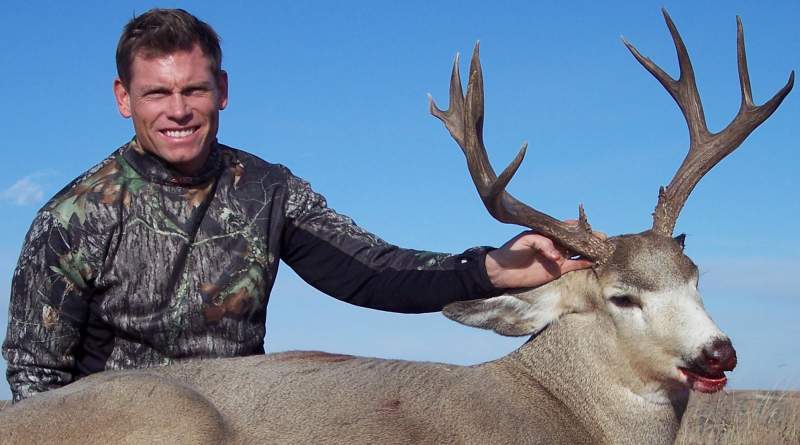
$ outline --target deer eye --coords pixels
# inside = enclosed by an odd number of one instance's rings
[[[618,296],[612,297],[611,296],[610,301],[615,305],[622,308],[641,308],[640,304],[629,295],[622,295]]]

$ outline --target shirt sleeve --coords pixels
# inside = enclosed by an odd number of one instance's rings
[[[319,290],[336,298],[355,305],[392,312],[419,313],[440,311],[446,305],[455,301],[497,296],[502,291],[491,284],[485,269],[485,256],[491,248],[476,247],[459,254],[438,253],[401,248],[386,242],[356,225],[353,220],[328,208],[324,197],[313,191],[308,183],[289,173],[286,212],[286,223],[282,239],[281,258],[307,282]]]
[[[75,349],[80,339],[81,327],[85,322],[88,310],[86,295],[89,289],[90,272],[85,260],[85,253],[55,216],[43,209],[35,219],[27,235],[12,282],[8,329],[2,348],[3,355],[7,362],[7,378],[13,394],[13,401],[17,402],[34,394],[65,385],[72,382],[75,362]]]

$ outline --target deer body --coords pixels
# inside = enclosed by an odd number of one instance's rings
[[[548,444],[673,443],[686,402],[654,401],[634,393],[624,382],[633,375],[632,370],[620,373],[619,363],[595,365],[617,349],[609,340],[610,323],[598,323],[594,314],[574,314],[564,318],[513,353],[498,360],[471,367],[306,353],[291,353],[181,365],[164,369],[164,374],[198,388],[217,408],[231,430],[233,443],[274,443],[387,444],[448,443],[471,444]],[[245,392],[240,388],[243,379],[252,379]]]

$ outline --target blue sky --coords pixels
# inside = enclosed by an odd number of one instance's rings
[[[493,221],[482,206],[469,179],[461,152],[438,121],[427,113],[426,92],[446,105],[449,71],[456,51],[468,56],[475,41],[480,39],[486,86],[485,139],[495,166],[504,167],[524,140],[530,143],[527,159],[508,188],[519,198],[556,217],[571,218],[582,201],[594,227],[613,235],[648,229],[658,186],[667,183],[685,154],[688,137],[682,115],[661,86],[631,58],[619,39],[622,34],[671,74],[676,74],[675,52],[658,8],[667,6],[692,55],[710,129],[719,131],[738,111],[739,98],[735,56],[735,15],[743,17],[755,101],[763,102],[785,83],[790,70],[800,68],[800,2],[747,2],[729,1],[683,2],[665,0],[628,2],[444,2],[133,2],[13,2],[5,5],[0,35],[2,160],[0,173],[0,325],[5,326],[10,282],[23,237],[37,209],[66,183],[131,137],[131,124],[117,114],[111,92],[116,41],[127,19],[153,6],[185,8],[212,24],[223,38],[224,66],[230,77],[230,106],[223,112],[219,140],[288,166],[327,197],[330,205],[390,242],[409,247],[439,251],[460,251],[475,245],[499,245],[520,229]],[[677,230],[688,234],[687,251],[702,268],[701,288],[709,312],[734,341],[741,363],[730,379],[732,388],[800,388],[799,328],[800,292],[795,282],[800,272],[798,180],[798,92],[793,92],[773,117],[699,184],[679,219]],[[284,265],[270,303],[267,350],[316,349],[365,355],[469,364],[497,358],[519,346],[524,339],[510,339],[455,324],[438,314],[407,316],[354,308],[322,295],[304,284]],[[10,396],[4,381],[0,385],[0,399]]]

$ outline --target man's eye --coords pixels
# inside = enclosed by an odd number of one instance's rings
[[[640,306],[631,296],[625,295],[612,297],[611,296],[610,300],[613,304],[619,307],[625,308],[629,308],[640,307]]]

